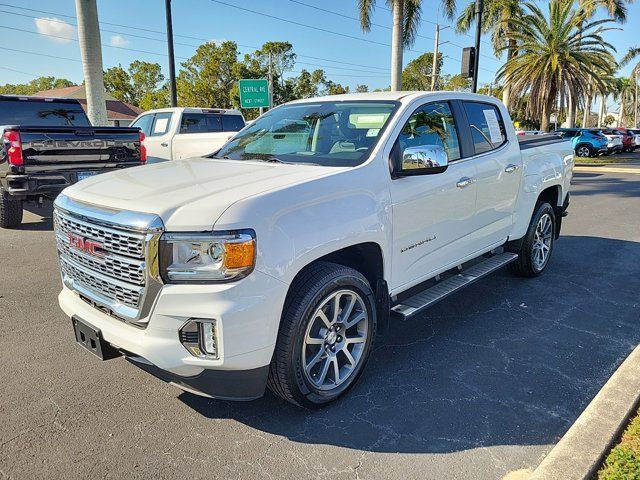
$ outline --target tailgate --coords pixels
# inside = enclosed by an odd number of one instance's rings
[[[49,169],[82,166],[89,166],[93,168],[108,167],[115,167],[121,165],[140,164],[140,140],[138,128],[112,127],[27,127],[19,126],[18,130],[22,144],[23,157],[25,167],[45,167]]]

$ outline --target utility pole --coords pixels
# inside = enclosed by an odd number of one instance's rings
[[[84,74],[88,116],[92,124],[98,126],[104,126],[108,124],[106,107],[100,32],[98,18],[96,0],[76,0],[78,31],[78,36]]]
[[[273,78],[272,57],[272,53],[269,53],[268,64],[268,77],[269,99],[269,108],[270,110],[273,106]]]
[[[472,84],[472,92],[476,94],[477,90],[479,69],[480,48],[482,29],[483,0],[476,0],[475,5],[476,28],[475,41],[475,48],[474,71],[473,79]]]
[[[174,49],[173,36],[172,21],[171,6],[171,0],[165,0],[166,25],[168,49],[169,72],[170,82],[171,107],[177,107],[177,95],[175,69]]]
[[[433,58],[432,66],[431,85],[431,91],[436,90],[438,86],[439,70],[438,66],[439,64],[438,60],[439,52],[439,45],[449,42],[440,42],[439,39],[440,35],[440,31],[450,27],[441,28],[437,22],[436,24]]]

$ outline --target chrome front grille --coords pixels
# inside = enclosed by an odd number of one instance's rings
[[[100,310],[118,318],[135,323],[145,323],[144,317],[149,313],[150,307],[161,286],[157,272],[149,271],[148,264],[157,269],[157,242],[162,230],[159,218],[153,215],[124,211],[108,211],[73,201],[61,194],[56,201],[54,213],[54,225],[62,278],[65,285],[78,293],[81,298]],[[85,248],[89,244],[93,248]]]
[[[71,232],[76,234],[102,243],[105,249],[111,252],[138,258],[144,257],[144,234],[130,234],[114,229],[91,224],[73,217],[56,212],[57,214],[55,219],[58,223],[59,232],[64,234]]]

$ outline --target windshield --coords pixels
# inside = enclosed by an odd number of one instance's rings
[[[3,99],[0,103],[0,125],[24,125],[47,126],[73,126],[90,127],[86,114],[78,103],[48,101],[34,101],[14,99]]]
[[[354,166],[363,162],[376,143],[383,129],[399,104],[398,102],[360,101],[351,102],[321,102],[285,105],[269,111],[240,133],[218,151],[214,156],[237,160],[260,160],[316,164],[326,166]]]

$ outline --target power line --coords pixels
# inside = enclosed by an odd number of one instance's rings
[[[297,57],[306,58],[334,63],[345,65],[357,66],[376,70],[387,71],[391,71],[387,68],[379,67],[332,59],[296,53]],[[4,3],[0,3],[0,6],[4,6],[43,14],[55,15],[76,20],[75,16],[48,11],[18,6]],[[118,27],[143,31],[165,35],[165,32],[142,28],[136,26],[112,23],[108,22],[100,21],[100,24],[116,26]],[[122,34],[134,37],[166,43],[166,38],[158,39],[133,34],[126,32],[120,32],[103,29],[101,30],[111,33]],[[210,39],[205,38],[176,34],[173,35],[177,37],[193,39],[209,43]],[[236,46],[251,49],[260,50],[261,47],[241,44],[236,42]],[[187,46],[195,48],[200,47],[198,45],[176,42],[176,45]],[[36,18],[38,17],[24,15],[13,12],[3,11],[14,15],[26,16],[30,18]],[[49,21],[57,21],[62,23],[66,23],[59,20],[51,19]]]
[[[355,17],[347,15],[337,12],[312,5],[302,2],[298,0],[288,0],[293,3],[294,3],[310,8],[327,13],[337,16],[353,20],[360,22],[360,18]],[[371,25],[389,30],[392,30],[392,27],[372,22]],[[434,40],[434,38],[422,35],[415,35],[418,37],[430,40]]]
[[[37,75],[32,73],[26,72],[8,67],[2,66],[0,66],[0,69],[2,69],[14,72],[19,73],[30,76],[34,78],[38,78],[38,76]]]

